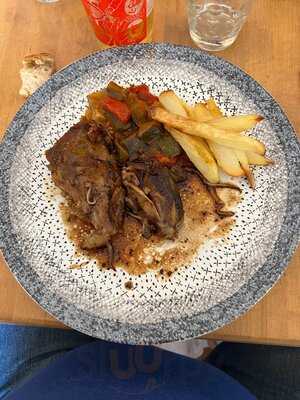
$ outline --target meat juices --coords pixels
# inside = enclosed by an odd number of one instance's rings
[[[111,243],[112,237],[122,230],[125,211],[134,218],[141,221],[144,236],[149,237],[154,233],[169,239],[174,238],[183,221],[183,210],[180,195],[170,174],[168,168],[161,166],[154,162],[135,164],[129,161],[120,165],[115,156],[116,150],[111,141],[110,132],[103,126],[94,123],[80,122],[74,126],[57,141],[53,147],[46,152],[46,156],[55,185],[61,189],[65,195],[71,212],[83,223],[85,228],[78,239],[77,244],[81,249],[90,250],[106,246],[109,254],[109,265],[113,264],[115,260]]]
[[[212,184],[206,181],[190,161],[173,137],[166,131],[163,125],[151,119],[149,107],[158,101],[145,84],[125,89],[111,81],[104,91],[91,93],[88,97],[89,105],[84,116],[79,123],[70,128],[46,153],[53,181],[57,187],[61,189],[66,199],[63,212],[67,225],[67,233],[83,253],[96,259],[101,266],[112,267],[121,266],[131,273],[143,273],[148,269],[167,268],[167,272],[192,254],[203,240],[193,239],[193,247],[180,252],[174,243],[167,245],[167,256],[156,258],[151,255],[150,247],[159,245],[164,240],[186,243],[191,235],[187,229],[187,224],[195,232],[206,237],[212,221],[218,221],[220,217],[232,216],[233,212],[222,209],[225,205],[217,192],[217,187],[238,188],[228,184]],[[198,182],[198,187],[190,199],[184,198],[184,188],[188,188],[192,175]],[[201,221],[201,212],[211,216],[209,220]],[[202,194],[203,201],[196,203],[197,192]],[[189,212],[193,203],[198,205],[193,212]],[[185,221],[184,211],[188,211]]]

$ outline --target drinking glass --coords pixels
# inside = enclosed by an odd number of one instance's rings
[[[188,15],[190,35],[195,44],[204,50],[213,51],[219,51],[224,49],[231,45],[236,39],[243,25],[250,10],[252,0],[188,0]]]
[[[153,0],[82,0],[84,6],[97,37],[102,43],[103,47],[127,45],[143,42],[150,42],[152,37],[153,17]]]

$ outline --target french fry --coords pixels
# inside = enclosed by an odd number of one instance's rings
[[[249,168],[249,165],[248,160],[246,154],[246,152],[236,149],[234,151],[239,162],[244,170]]]
[[[255,189],[255,179],[253,174],[251,170],[249,165],[247,156],[245,152],[240,150],[234,149],[236,150],[234,150],[238,160],[243,170],[244,171],[251,188]]]
[[[238,133],[252,128],[259,122],[263,119],[261,116],[254,114],[248,114],[250,115],[230,116],[228,117],[224,116],[211,120],[207,122],[210,126],[227,131],[237,132]]]
[[[171,113],[185,117],[188,117],[188,114],[184,106],[182,100],[171,90],[169,90],[164,92],[159,95],[159,100],[162,105],[165,109]]]
[[[200,122],[209,121],[207,120],[213,119],[209,112],[206,108],[204,104],[199,103],[194,106],[190,106],[176,95],[174,91],[169,90],[160,94],[159,99],[160,102],[165,109],[171,113],[185,117],[189,117]]]
[[[255,189],[256,185],[256,183],[254,175],[252,170],[250,168],[249,171],[247,173],[247,179],[249,183],[251,188],[254,189]]]
[[[161,94],[161,103],[169,113],[176,114],[185,118],[186,122],[190,121],[186,118],[187,116],[194,121],[201,123],[202,130],[199,136],[199,132],[194,125],[194,130],[198,132],[193,134],[201,137],[196,139],[199,149],[195,149],[196,143],[190,140],[182,133],[178,131],[173,133],[174,138],[179,142],[181,140],[182,146],[187,153],[187,143],[189,143],[189,157],[193,163],[198,162],[198,168],[206,177],[208,173],[207,168],[209,158],[206,158],[208,154],[213,155],[221,169],[229,175],[234,176],[239,176],[246,175],[251,187],[255,188],[255,182],[253,174],[250,168],[249,163],[261,165],[267,165],[272,162],[262,155],[264,151],[262,144],[259,141],[260,146],[256,146],[256,152],[252,151],[245,152],[245,142],[241,147],[240,138],[244,138],[239,135],[234,138],[240,143],[235,147],[232,142],[234,136],[240,132],[251,128],[263,118],[257,115],[248,115],[232,117],[224,117],[221,111],[213,99],[209,99],[205,104],[199,103],[192,107],[188,105],[182,100],[172,91],[168,91]],[[214,131],[213,133],[214,139],[207,137],[207,126],[205,130],[205,125],[209,125]],[[192,135],[189,122],[187,128],[180,125],[182,131]],[[196,152],[201,155],[201,160],[196,161]],[[231,139],[230,145],[225,139],[224,134]],[[207,142],[200,138],[202,137],[206,138]],[[231,131],[229,137],[227,131]],[[246,148],[249,148],[249,141]],[[190,147],[194,146],[194,151]]]
[[[222,170],[229,175],[237,177],[245,175],[244,171],[241,167],[236,155],[233,149],[218,144],[208,140],[208,145],[216,159],[217,163]]]
[[[210,140],[207,140],[207,143],[216,160],[219,167],[223,169],[223,171],[232,176],[241,176],[245,174],[241,167],[233,149],[221,145]],[[222,115],[219,109],[214,109],[214,111],[209,111],[206,107],[206,113],[209,113],[211,118],[213,118],[213,113],[217,114],[217,113]],[[203,113],[202,115],[195,112],[193,115],[195,121],[201,122]]]
[[[203,103],[197,103],[191,109],[190,114],[189,112],[189,117],[193,120],[200,122],[206,122],[212,120],[213,118],[210,113],[206,107]]]
[[[243,136],[217,129],[205,123],[199,123],[181,116],[174,115],[165,110],[160,107],[155,106],[150,109],[151,117],[156,120],[179,130],[190,135],[201,137],[205,139],[211,140],[227,147],[235,148],[240,150],[251,151],[259,154],[264,155],[265,151],[265,145],[253,137]]]
[[[189,116],[192,111],[193,107],[187,104],[184,100],[179,98],[183,107],[185,110],[188,116]]]
[[[246,176],[251,187],[254,188],[255,186],[255,179],[249,165],[249,161],[246,152],[239,150],[235,149],[234,151],[236,157]],[[217,105],[213,99],[209,99],[206,105],[207,107],[210,111],[213,116],[217,117],[221,117],[222,113]],[[266,159],[262,156],[258,155],[255,153],[249,153],[262,158],[264,160]],[[227,173],[231,174],[230,171],[227,171],[223,168]]]
[[[220,117],[224,116],[223,115],[221,111],[217,105],[214,99],[210,98],[206,103],[206,106],[210,113],[212,117],[216,118]]]
[[[168,131],[180,145],[183,149],[191,161],[196,167],[203,175],[206,179],[212,183],[219,183],[219,173],[217,165],[213,157],[207,147],[204,141],[200,138],[196,138],[185,134],[167,125],[165,127]]]
[[[270,165],[274,163],[272,160],[268,159],[261,155],[256,153],[250,152],[246,152],[246,154],[249,164],[254,165],[265,166]]]
[[[253,128],[257,123],[264,119],[263,117],[255,114],[243,115],[239,116],[227,117],[224,116],[214,100],[215,99],[209,99],[206,103],[206,107],[210,112],[213,117],[218,119],[211,120],[209,124],[213,125],[213,126],[221,129],[234,131],[237,132],[241,132],[245,130]]]

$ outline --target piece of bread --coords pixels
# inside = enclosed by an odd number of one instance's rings
[[[54,71],[54,57],[47,53],[39,53],[41,54],[29,55],[24,57],[23,62],[23,67],[20,71],[20,74],[22,82],[22,86],[19,92],[20,95],[27,97],[34,93],[35,90],[39,87],[51,76]]]

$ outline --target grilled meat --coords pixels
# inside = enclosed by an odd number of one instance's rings
[[[63,135],[46,154],[53,181],[64,193],[68,202],[68,210],[75,221],[75,233],[72,237],[83,250],[94,250],[88,254],[102,254],[101,264],[113,266],[118,260],[122,260],[123,245],[122,240],[126,243],[131,240],[131,232],[135,232],[140,240],[140,228],[144,237],[148,239],[154,234],[163,238],[174,239],[183,223],[184,213],[180,190],[184,188],[189,175],[196,174],[207,187],[215,203],[216,212],[222,217],[231,216],[232,212],[222,210],[224,205],[218,194],[215,187],[226,187],[238,189],[231,184],[210,184],[193,165],[174,138],[166,130],[162,124],[151,119],[149,107],[157,102],[158,98],[151,94],[146,84],[125,89],[111,81],[106,89],[88,94],[88,107],[80,122]],[[131,262],[133,249],[128,250],[128,257],[124,262],[138,263],[137,259]],[[141,228],[129,218],[124,221],[124,217],[134,217],[139,223]]]
[[[144,176],[143,187],[144,192],[148,193],[149,198],[153,201],[160,217],[157,223],[158,231],[165,237],[170,239],[174,237],[183,223],[184,212],[180,195],[171,175],[168,168],[164,167],[159,167]]]
[[[134,216],[142,221],[143,227],[143,232],[145,237],[149,237],[151,230],[156,232],[162,236],[171,239],[175,236],[183,221],[184,216],[182,202],[179,193],[171,176],[168,168],[155,165],[144,170],[142,175],[140,168],[136,170],[133,165],[122,170],[122,179],[127,191],[127,205]]]
[[[82,238],[81,247],[89,249],[106,245],[112,236],[117,233],[123,223],[124,207],[124,192],[118,168],[106,142],[109,140],[103,127],[98,127],[93,124],[79,123],[73,127],[50,149],[46,153],[47,158],[54,183],[67,195],[73,211],[82,219],[91,224],[91,232]]]
[[[83,249],[91,249],[108,245],[112,237],[120,230],[123,224],[125,205],[125,196],[128,214],[134,217],[141,222],[143,235],[149,238],[154,231],[165,238],[174,238],[183,220],[183,210],[180,196],[173,179],[167,167],[162,166],[157,162],[145,159],[145,153],[142,160],[138,160],[134,163],[127,161],[116,163],[117,151],[114,142],[113,131],[95,123],[81,122],[70,129],[46,154],[53,181],[67,196],[73,212],[80,218],[91,225],[91,230],[81,238],[80,245]],[[109,244],[109,254],[112,248]]]

